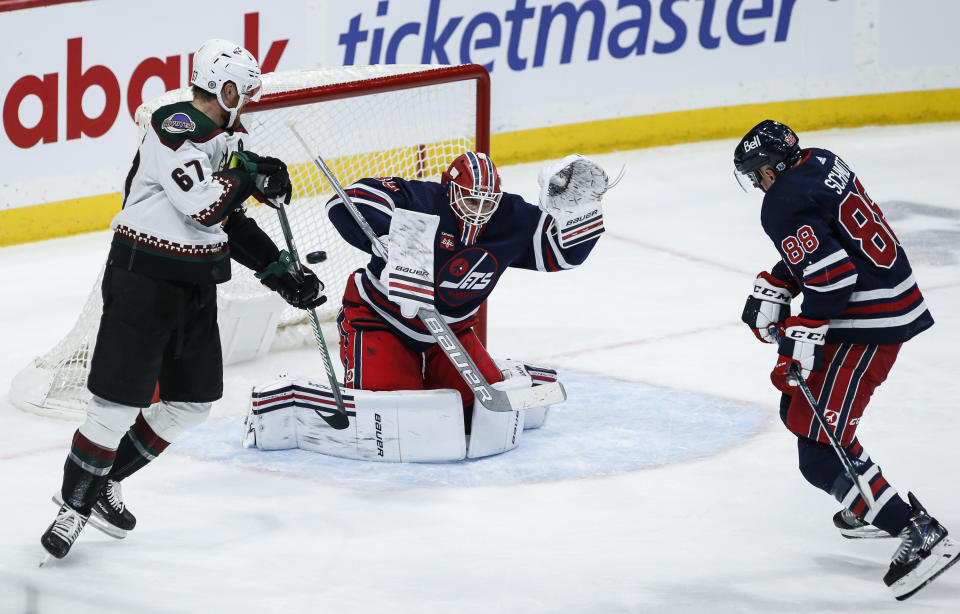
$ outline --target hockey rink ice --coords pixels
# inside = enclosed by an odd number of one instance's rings
[[[72,326],[93,284],[111,239],[109,231],[0,249],[0,493],[0,614],[311,612],[520,613],[960,612],[960,566],[954,567],[904,604],[896,602],[881,580],[899,540],[845,540],[831,525],[837,502],[807,484],[797,470],[795,438],[778,421],[778,393],[768,381],[775,350],[756,341],[739,316],[756,273],[775,264],[778,255],[759,225],[761,193],[744,194],[734,180],[731,161],[736,139],[592,156],[614,176],[624,167],[626,176],[604,199],[607,232],[582,268],[557,275],[511,270],[493,293],[489,308],[491,354],[554,367],[567,387],[569,401],[553,409],[544,429],[527,431],[519,448],[500,456],[450,465],[387,465],[337,459],[299,450],[264,452],[240,448],[240,425],[250,387],[284,372],[322,377],[321,355],[314,349],[279,352],[263,360],[226,367],[224,396],[209,419],[123,485],[125,500],[138,519],[137,528],[121,542],[88,526],[66,558],[39,569],[40,535],[57,512],[49,497],[58,487],[75,424],[21,412],[6,397],[11,379],[28,361],[52,347]],[[858,431],[862,443],[903,497],[911,489],[934,516],[960,537],[960,208],[959,123],[801,132],[801,146],[819,146],[839,153],[863,181],[904,245],[937,325],[906,344],[887,382],[878,389]],[[539,162],[500,168],[505,189],[536,200]]]

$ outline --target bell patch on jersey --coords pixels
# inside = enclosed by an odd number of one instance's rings
[[[437,273],[437,287],[440,298],[447,304],[453,306],[459,306],[477,298],[489,292],[492,288],[495,277],[498,271],[498,263],[492,254],[486,250],[478,247],[471,247],[455,255],[440,268]]]
[[[165,119],[162,123],[161,128],[168,132],[176,134],[187,132],[191,132],[196,129],[196,125],[186,113],[178,112]]]

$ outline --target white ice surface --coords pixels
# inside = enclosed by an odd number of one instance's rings
[[[495,355],[552,364],[577,382],[577,396],[556,411],[542,433],[528,432],[515,457],[529,468],[506,476],[493,463],[510,463],[510,454],[416,481],[416,467],[406,467],[406,482],[366,464],[361,477],[302,458],[260,465],[231,448],[250,385],[270,379],[279,371],[322,373],[318,355],[310,349],[276,354],[263,361],[227,367],[227,393],[208,423],[123,485],[139,527],[121,542],[88,528],[68,557],[39,570],[39,536],[56,512],[49,495],[57,489],[74,424],[26,414],[0,399],[0,613],[214,612],[960,612],[960,571],[954,568],[904,605],[894,601],[880,580],[896,542],[840,539],[829,519],[838,506],[829,496],[807,485],[796,469],[795,439],[778,423],[777,394],[766,379],[774,357],[738,320],[753,275],[776,262],[776,254],[759,226],[759,194],[741,194],[731,173],[732,140],[595,156],[613,173],[625,165],[626,177],[604,200],[608,232],[583,268],[559,275],[508,272],[490,302],[490,347]],[[908,253],[937,325],[906,345],[889,379],[877,392],[859,429],[862,442],[901,494],[911,489],[946,526],[960,529],[959,372],[955,353],[960,337],[960,182],[956,155],[960,123],[803,133],[801,143],[834,149],[847,160],[885,210]],[[26,361],[48,349],[70,328],[92,285],[110,237],[98,233],[0,249],[0,396]],[[534,197],[539,163],[502,168],[505,189]],[[586,449],[592,454],[587,476],[556,479]],[[611,389],[589,397],[591,375]],[[735,419],[718,428],[727,407]],[[573,449],[553,441],[576,441]]]

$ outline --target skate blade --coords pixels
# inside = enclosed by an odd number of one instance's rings
[[[960,556],[960,543],[945,537],[938,545],[934,547],[929,556],[914,571],[890,586],[897,600],[902,601],[910,597],[919,591],[955,564]]]
[[[94,509],[88,519],[87,524],[95,528],[105,534],[116,539],[124,539],[127,535],[128,531],[117,527],[104,520]],[[58,507],[63,505],[63,501],[58,492],[52,496],[52,500]]]
[[[839,529],[841,536],[847,539],[875,539],[892,538],[894,536],[887,532],[871,526],[852,529]]]
[[[127,535],[128,531],[117,527],[105,521],[93,511],[90,516],[87,524],[95,528],[105,534],[116,539],[124,539]]]

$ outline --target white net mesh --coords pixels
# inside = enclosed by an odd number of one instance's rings
[[[335,231],[324,214],[324,206],[333,191],[312,161],[319,154],[344,186],[362,177],[395,176],[436,180],[456,154],[477,147],[478,84],[452,68],[432,66],[372,66],[266,74],[261,104],[244,115],[243,121],[252,138],[248,149],[286,161],[294,187],[293,199],[287,210],[300,258],[312,252],[325,251],[327,260],[310,266],[325,284],[328,302],[317,310],[321,320],[334,320],[349,273],[365,264],[369,256],[349,246]],[[80,417],[89,398],[85,382],[102,308],[99,278],[76,324],[67,336],[44,356],[36,359],[14,378],[10,394],[11,402],[28,411],[63,417]],[[311,344],[313,338],[304,311],[288,308],[282,313],[272,349]],[[219,287],[219,298],[234,300],[256,297],[269,293],[249,271],[235,264],[233,279]],[[286,245],[274,210],[250,201],[248,212],[282,249]],[[154,109],[165,104],[191,97],[188,88],[169,92],[144,104],[137,112],[138,123],[144,130]],[[284,122],[292,119],[309,144],[319,149],[308,154]],[[386,81],[403,89],[371,93]]]

